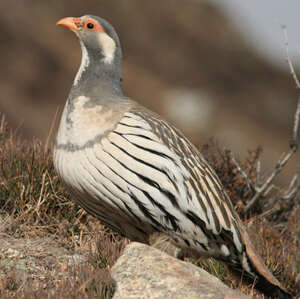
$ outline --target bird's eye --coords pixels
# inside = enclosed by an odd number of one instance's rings
[[[86,20],[86,22],[84,24],[84,28],[86,28],[90,30],[94,30],[99,31],[103,33],[105,33],[104,29],[96,22],[92,20]]]
[[[90,23],[86,23],[88,24],[86,25],[88,29],[93,29],[94,28],[94,24],[89,22]]]

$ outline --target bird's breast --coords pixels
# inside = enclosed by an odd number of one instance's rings
[[[92,142],[96,139],[102,139],[100,138],[113,129],[119,118],[117,113],[108,107],[100,104],[93,104],[89,98],[84,96],[79,96],[70,104],[68,101],[63,112],[57,136],[56,143],[57,147],[66,146],[77,148],[83,147],[88,143]]]

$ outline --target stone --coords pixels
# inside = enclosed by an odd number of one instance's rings
[[[164,299],[170,298],[175,299],[189,298],[190,299],[204,299],[208,298],[223,299],[244,299],[251,298],[235,290],[231,289],[215,277],[208,273],[204,270],[190,263],[178,260],[155,248],[139,243],[133,242],[126,246],[123,254],[118,260],[111,270],[111,275],[116,283],[116,290],[113,299],[130,299],[137,298],[141,299],[145,298]]]

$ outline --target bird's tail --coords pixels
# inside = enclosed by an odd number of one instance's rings
[[[245,245],[245,252],[244,256],[247,260],[241,265],[247,273],[248,272],[245,268],[245,262],[251,270],[251,272],[255,274],[255,288],[259,290],[271,298],[292,298],[292,295],[283,288],[280,283],[267,268],[264,262],[261,257],[257,254],[243,225],[241,225],[241,236],[243,240],[243,244]]]

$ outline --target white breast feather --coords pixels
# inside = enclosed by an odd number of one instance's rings
[[[103,111],[103,107],[100,105],[89,107],[84,106],[89,100],[89,98],[84,96],[80,96],[73,100],[73,107],[67,116],[67,103],[62,116],[58,134],[57,139],[57,144],[65,144],[69,142],[75,146],[83,146],[88,142],[94,140],[94,138],[102,134],[107,130],[109,130],[112,125],[107,119],[111,118],[113,111],[109,110]]]

